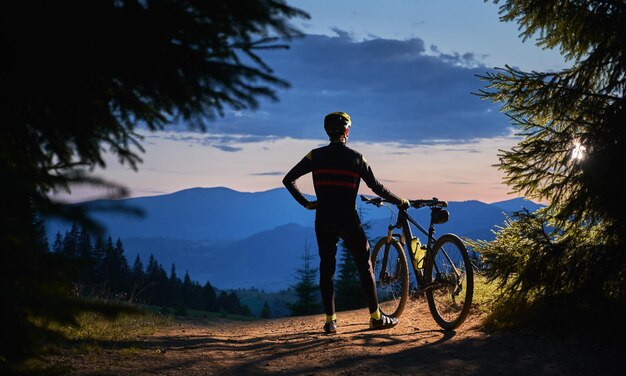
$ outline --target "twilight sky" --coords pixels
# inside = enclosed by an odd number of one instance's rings
[[[279,102],[263,102],[257,111],[230,111],[210,124],[206,133],[190,132],[182,125],[163,132],[145,133],[143,161],[136,172],[118,164],[115,158],[108,158],[108,167],[94,174],[128,186],[132,196],[148,196],[174,192],[185,188],[225,186],[240,191],[254,192],[280,187],[283,175],[311,149],[328,143],[322,124],[325,113],[343,110],[351,115],[353,125],[348,145],[363,153],[377,177],[393,192],[409,199],[437,197],[448,201],[477,200],[489,203],[517,197],[502,183],[502,174],[494,167],[499,149],[510,149],[516,142],[506,116],[494,105],[472,94],[483,88],[484,83],[476,76],[506,64],[526,70],[549,71],[567,66],[557,51],[542,51],[533,40],[521,41],[516,24],[499,22],[497,5],[479,0],[397,0],[384,2],[371,0],[288,0],[289,4],[309,12],[311,20],[296,19],[293,23],[308,35],[304,38],[293,41],[289,50],[269,51],[262,56],[277,76],[290,82],[291,88],[278,91]],[[76,189],[67,200],[78,201],[93,198],[102,192]],[[299,187],[307,193],[313,193],[310,175],[298,180]],[[361,193],[370,194],[370,190],[362,183]]]

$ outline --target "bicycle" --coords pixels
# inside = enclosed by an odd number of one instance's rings
[[[399,318],[409,298],[409,271],[407,257],[411,262],[415,284],[414,294],[425,293],[430,312],[439,326],[446,330],[454,330],[464,322],[469,312],[473,296],[474,281],[472,264],[467,250],[461,239],[455,234],[447,233],[435,239],[435,225],[448,222],[447,202],[434,198],[430,200],[409,200],[409,206],[417,209],[427,207],[431,209],[430,222],[427,230],[408,214],[408,208],[398,209],[396,222],[388,226],[387,235],[380,238],[372,250],[371,260],[374,271],[381,312]],[[393,223],[394,206],[381,197],[370,198],[361,195],[361,200],[378,207],[387,206],[391,208]],[[424,245],[420,244],[419,237],[413,236],[412,225],[424,234],[427,240]],[[400,233],[394,233],[394,229],[401,229]]]

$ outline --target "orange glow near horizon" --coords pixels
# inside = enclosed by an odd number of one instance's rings
[[[131,197],[151,196],[170,193],[193,187],[225,187],[244,192],[255,192],[281,187],[284,174],[312,149],[326,144],[326,140],[273,139],[268,141],[246,142],[228,144],[239,151],[225,151],[215,147],[204,145],[203,134],[162,132],[157,135],[147,136],[145,144],[146,153],[141,155],[144,160],[137,172],[118,164],[115,158],[107,157],[108,168],[95,173],[100,176],[129,188]],[[497,150],[513,146],[516,141],[512,138],[496,138],[461,144],[444,144],[407,146],[384,143],[362,143],[352,139],[347,145],[363,153],[378,179],[395,194],[411,199],[436,197],[449,201],[477,200],[488,203],[506,200],[517,197],[510,194],[507,186],[502,183],[502,173],[492,166],[497,162]],[[101,197],[105,192],[88,189],[77,189],[69,196],[61,196],[65,201],[76,202]],[[314,194],[310,176],[304,176],[296,182],[302,191],[309,194]],[[364,194],[373,194],[362,182],[360,192]]]

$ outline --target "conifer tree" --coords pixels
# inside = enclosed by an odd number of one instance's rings
[[[120,238],[116,239],[115,250],[116,257],[120,265],[121,273],[125,276],[127,275],[129,270],[128,261],[126,257],[123,244]]]
[[[123,288],[124,269],[123,262],[118,251],[118,247],[113,242],[112,237],[109,236],[107,240],[106,251],[106,265],[105,269],[107,273],[107,280],[109,288],[109,298],[117,297]]]
[[[622,184],[617,161],[626,160],[626,109],[624,97],[626,70],[626,4],[622,1],[534,1],[508,0],[493,2],[500,3],[501,21],[518,23],[524,40],[540,34],[538,45],[547,48],[557,48],[572,66],[555,72],[526,72],[508,66],[482,76],[488,86],[478,94],[483,98],[500,104],[521,137],[521,141],[510,150],[501,150],[497,167],[505,173],[505,181],[515,193],[547,203],[547,207],[534,214],[508,220],[492,242],[476,242],[475,246],[482,254],[490,278],[501,281],[505,289],[502,298],[505,302],[545,304],[559,308],[565,315],[594,309],[606,313],[623,314],[626,300],[626,200],[622,199]],[[618,305],[619,309],[606,309],[605,304]]]
[[[38,221],[40,222],[35,224],[37,230],[40,248],[40,251],[45,252],[50,252],[50,247],[47,235],[47,232],[44,225],[43,221]]]
[[[143,301],[143,297],[142,295],[146,288],[145,278],[145,274],[143,268],[143,264],[139,255],[137,254],[130,273],[130,280],[129,301],[132,302]]]
[[[260,317],[266,319],[268,319],[272,317],[271,311],[269,305],[267,301],[265,301],[261,311],[260,313]]]
[[[147,293],[148,301],[153,304],[157,304],[158,298],[158,286],[160,282],[160,274],[159,265],[155,258],[153,254],[150,254],[145,274],[146,278],[147,288]]]
[[[255,53],[260,49],[285,48],[284,42],[303,34],[289,23],[292,18],[308,18],[308,14],[279,0],[253,0],[245,3],[224,1],[210,2],[110,1],[63,1],[47,2],[24,0],[5,3],[0,14],[0,38],[4,45],[0,68],[0,79],[4,93],[0,105],[4,121],[0,131],[0,174],[4,182],[0,186],[0,247],[3,251],[5,267],[23,273],[0,273],[0,300],[6,305],[0,312],[0,322],[13,322],[13,330],[3,334],[9,346],[0,346],[0,362],[23,359],[44,342],[35,323],[30,321],[36,310],[43,320],[66,324],[85,306],[79,301],[67,301],[66,286],[51,267],[63,268],[64,263],[49,260],[59,258],[59,254],[39,254],[40,247],[34,243],[37,218],[41,215],[54,215],[79,222],[93,230],[103,230],[86,213],[86,205],[66,205],[52,199],[51,193],[70,190],[76,183],[93,185],[108,189],[112,198],[127,194],[126,188],[92,176],[88,172],[96,167],[106,167],[104,153],[108,152],[136,170],[142,150],[140,129],[158,130],[173,124],[185,124],[194,129],[204,130],[210,121],[224,114],[227,108],[238,110],[258,108],[260,98],[278,100],[275,89],[289,86]],[[32,299],[14,299],[13,284],[39,290],[21,292]],[[51,301],[66,309],[65,313],[53,314],[52,303],[48,311],[34,307]],[[31,268],[22,268],[23,260],[30,260]],[[33,284],[45,279],[47,284]]]
[[[242,305],[237,294],[233,291],[228,292],[226,291],[221,291],[218,297],[218,304],[219,310],[225,312],[235,314],[247,315],[251,315],[251,312],[248,306]]]
[[[73,292],[72,276],[64,266],[58,254],[46,251],[43,247],[44,230],[34,215],[29,218],[9,218],[19,222],[23,219],[31,225],[18,226],[20,230],[13,239],[3,239],[12,242],[19,240],[15,247],[23,247],[29,251],[12,253],[16,248],[6,248],[1,245],[6,245],[0,235],[0,248],[4,262],[0,280],[0,300],[2,304],[0,311],[0,321],[7,325],[0,338],[0,374],[12,374],[14,362],[28,356],[37,355],[36,351],[41,340],[55,335],[55,332],[45,325],[35,325],[35,319],[43,323],[47,320],[68,325],[75,324],[73,318],[82,308],[75,303]],[[23,368],[18,374],[24,374]],[[32,288],[39,285],[43,288]],[[3,212],[2,220],[6,219]]]
[[[93,248],[91,239],[90,235],[87,230],[83,227],[79,232],[78,237],[77,251],[78,257],[82,260],[92,260],[92,252]]]
[[[94,281],[94,294],[99,297],[105,297],[107,285],[105,282],[106,267],[105,262],[106,248],[106,244],[104,239],[102,236],[98,236],[93,247],[94,269],[93,277]]]
[[[162,306],[168,305],[170,296],[169,287],[169,280],[166,272],[162,265],[151,255],[146,270],[146,277],[149,288],[150,301],[153,305]]]
[[[296,271],[297,279],[297,283],[292,286],[296,293],[297,299],[294,303],[289,303],[288,306],[292,316],[310,315],[311,314],[320,313],[321,309],[321,306],[319,302],[319,286],[316,282],[318,269],[311,266],[312,257],[309,246],[305,244],[303,255],[301,257],[303,263],[301,268]]]
[[[78,234],[77,255],[79,262],[79,282],[85,286],[93,284],[93,270],[95,266],[95,260],[93,256],[93,247],[90,235],[87,230],[83,227]]]
[[[190,300],[189,307],[200,310],[204,309],[206,305],[204,300],[203,287],[196,281],[192,281],[190,290],[189,299]]]
[[[131,274],[136,280],[140,280],[144,277],[143,264],[142,262],[139,254],[137,254],[131,270]]]
[[[60,232],[58,230],[55,236],[55,240],[53,244],[52,251],[53,252],[59,254],[63,252],[63,238]]]
[[[181,292],[182,304],[187,307],[191,307],[192,306],[193,298],[193,285],[190,277],[188,272],[187,270],[184,276],[181,288]]]
[[[79,255],[78,245],[79,239],[79,231],[77,223],[73,223],[69,231],[67,231],[63,239],[63,252],[62,252],[64,256],[70,259],[77,259]]]
[[[219,311],[217,299],[217,295],[214,288],[208,280],[202,290],[204,305],[202,309],[213,312]]]
[[[177,276],[175,264],[172,264],[170,271],[169,281],[168,282],[167,295],[165,298],[168,304],[174,307],[183,307],[182,284],[182,280]]]

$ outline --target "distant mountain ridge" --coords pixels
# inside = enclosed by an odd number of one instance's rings
[[[301,257],[305,247],[310,247],[311,254],[318,255],[314,229],[314,211],[304,210],[283,187],[260,192],[240,192],[227,188],[217,187],[212,188],[192,188],[164,195],[124,199],[122,203],[145,210],[145,217],[139,218],[112,213],[97,213],[93,217],[101,222],[112,237],[123,241],[127,258],[131,264],[137,254],[145,263],[152,253],[167,271],[173,262],[179,272],[188,271],[192,278],[203,283],[207,280],[220,289],[254,287],[271,291],[277,291],[288,287],[295,282],[295,273],[302,263]],[[449,203],[450,221],[437,226],[437,236],[450,231],[467,238],[492,240],[494,227],[503,223],[505,215],[524,207],[532,211],[542,206],[521,197],[489,204],[474,200]],[[389,209],[372,207],[356,200],[363,221],[369,224],[368,236],[371,244],[386,233],[390,217]],[[64,233],[71,224],[54,221],[45,221],[49,240],[58,232]],[[429,212],[426,207],[418,210],[410,209],[408,213],[427,226]],[[86,205],[107,205],[107,200],[90,202]],[[423,240],[423,235],[415,234]]]
[[[115,237],[125,238],[132,237],[165,237],[175,239],[200,240],[210,240],[223,239],[236,240],[288,223],[296,223],[304,226],[313,222],[314,212],[305,210],[293,199],[286,189],[278,188],[260,192],[240,192],[223,187],[213,188],[191,188],[169,194],[116,200],[128,206],[142,209],[145,213],[145,217],[139,218],[120,213],[95,213],[94,218],[105,224],[107,231]],[[53,220],[50,224],[51,230],[68,227]],[[111,200],[98,200],[86,204],[106,206]]]
[[[530,212],[534,212],[545,205],[538,204],[530,200],[523,198],[517,198],[509,200],[496,202],[489,204],[499,208],[508,213],[510,213],[521,210],[526,209]]]

